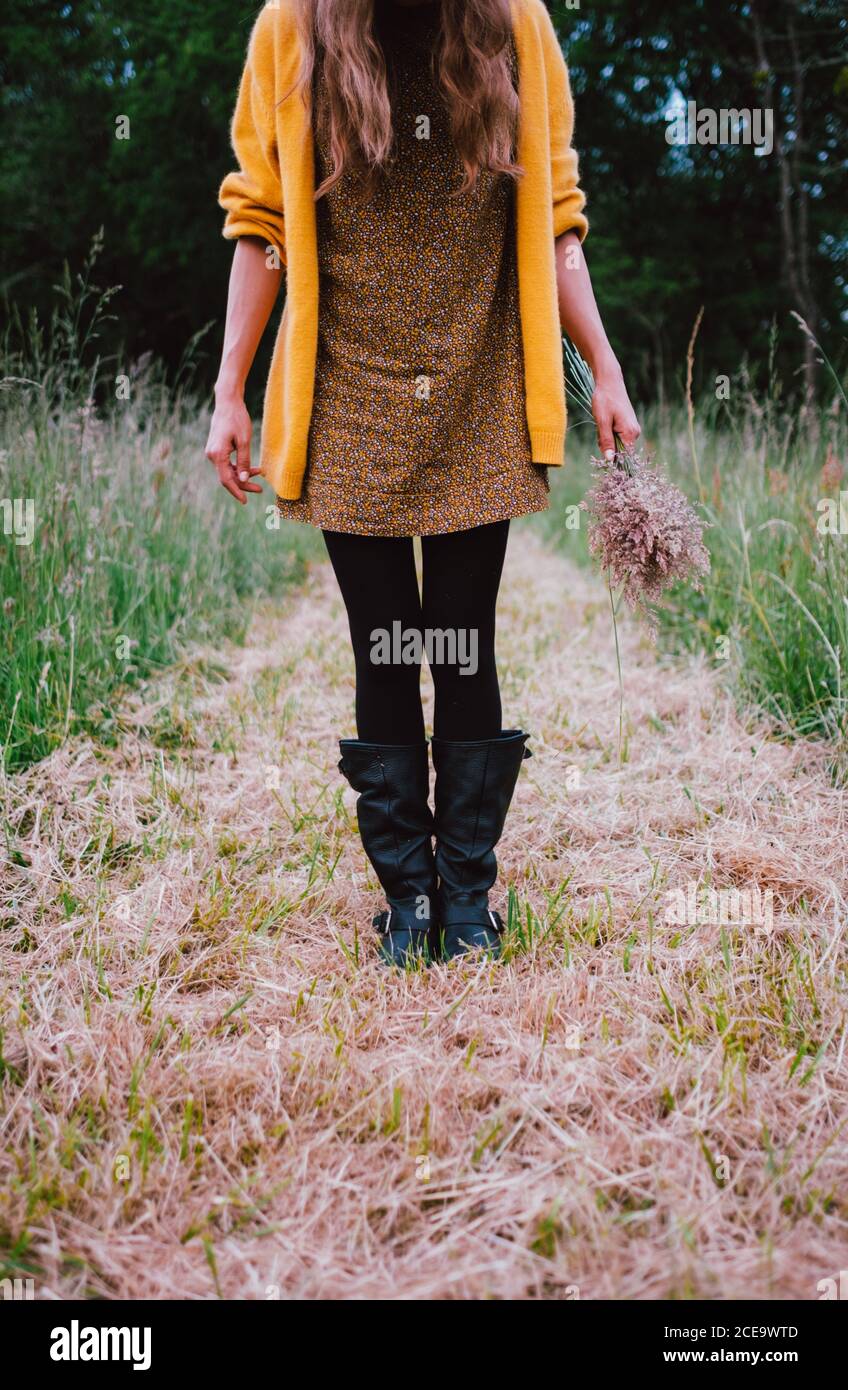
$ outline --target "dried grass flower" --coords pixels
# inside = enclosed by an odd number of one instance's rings
[[[579,506],[589,514],[588,537],[589,551],[606,573],[612,617],[619,688],[618,764],[622,765],[625,754],[624,688],[617,611],[622,599],[646,619],[650,636],[654,640],[657,628],[656,606],[674,582],[688,580],[700,592],[702,579],[710,570],[709,555],[703,543],[703,526],[692,504],[661,470],[651,466],[642,453],[625,447],[617,434],[613,436],[618,450],[607,459],[591,458],[595,482]],[[595,385],[591,369],[571,342],[563,338],[568,388],[591,422]]]
[[[654,608],[674,582],[688,581],[700,592],[702,578],[710,572],[710,558],[703,541],[703,525],[690,501],[664,474],[636,452],[620,450],[609,460],[593,458],[594,483],[581,504],[589,515],[588,538],[590,552],[607,573],[612,586],[620,589],[628,605],[646,618],[652,634],[657,629]]]

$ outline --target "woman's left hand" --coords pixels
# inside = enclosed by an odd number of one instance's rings
[[[641,433],[641,429],[627,393],[621,369],[616,361],[595,375],[595,388],[592,400],[592,412],[595,420],[601,453],[606,458],[611,457],[617,448],[616,436],[627,449],[632,448]]]

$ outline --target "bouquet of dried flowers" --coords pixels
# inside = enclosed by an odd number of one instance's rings
[[[677,580],[689,581],[700,591],[702,577],[709,573],[709,556],[703,542],[703,526],[692,504],[661,470],[651,466],[641,453],[625,449],[617,439],[618,449],[611,459],[592,458],[594,483],[581,504],[589,516],[588,540],[590,552],[607,573],[612,586],[619,587],[626,602],[645,617],[652,633],[656,631],[655,605]],[[571,391],[590,416],[594,383],[589,367],[570,343],[565,339]]]
[[[613,586],[620,586],[626,602],[646,618],[650,632],[655,633],[657,621],[654,607],[674,582],[687,579],[699,592],[702,588],[701,577],[709,573],[710,559],[703,542],[702,525],[692,505],[662,472],[650,466],[641,455],[620,449],[610,461],[592,460],[596,478],[582,505],[590,516],[588,535],[590,552],[608,572]]]
[[[580,505],[589,515],[588,537],[589,549],[607,576],[614,625],[621,697],[619,743],[620,750],[623,721],[623,696],[614,587],[630,607],[646,619],[652,640],[658,627],[655,607],[675,581],[688,581],[700,592],[702,577],[709,573],[710,559],[703,541],[703,526],[691,503],[660,469],[651,466],[642,453],[626,449],[616,436],[617,450],[611,459],[592,458],[594,483]],[[590,368],[570,342],[564,338],[569,390],[592,420],[593,377]]]

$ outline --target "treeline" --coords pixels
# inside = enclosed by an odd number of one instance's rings
[[[789,312],[800,312],[837,360],[843,348],[848,240],[846,161],[848,110],[848,20],[842,0],[639,0],[598,0],[581,8],[561,0],[550,6],[568,58],[577,109],[577,140],[591,225],[587,251],[605,318],[633,385],[643,399],[678,389],[689,335],[700,305],[706,306],[698,344],[698,369],[704,378],[764,370],[772,324],[778,325],[777,358],[787,384],[802,387],[805,341]],[[100,225],[106,234],[98,271],[102,285],[121,285],[105,350],[120,347],[126,361],[150,351],[176,366],[190,340],[209,323],[201,371],[211,380],[222,324],[230,246],[222,240],[215,190],[232,161],[227,128],[256,3],[234,0],[21,0],[2,20],[0,189],[6,213],[0,234],[0,289],[8,305],[45,310],[64,261],[79,265]],[[700,110],[774,109],[773,149],[759,155],[751,145],[668,144],[666,112],[690,101]]]
[[[815,353],[789,313],[799,313],[822,342],[844,361],[848,257],[848,13],[843,0],[604,0],[579,8],[561,0],[551,6],[569,59],[577,113],[576,139],[592,212],[592,269],[606,316],[641,388],[682,376],[686,345],[700,305],[706,306],[698,346],[703,373],[732,375],[746,364],[754,375],[767,368],[772,325],[778,329],[777,358],[787,383],[802,361],[808,380],[815,375]],[[667,112],[687,113],[691,104],[702,116],[693,129],[710,136],[711,117],[726,112],[770,113],[771,139],[758,154],[751,143],[669,145]]]

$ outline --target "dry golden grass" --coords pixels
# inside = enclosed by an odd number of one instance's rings
[[[5,786],[0,1010],[3,1122],[0,1247],[9,1271],[34,1270],[38,1296],[227,1298],[818,1297],[816,1284],[846,1265],[845,923],[847,838],[843,795],[828,784],[823,753],[812,745],[784,745],[740,721],[705,666],[663,667],[636,627],[623,624],[628,761],[618,766],[618,690],[606,592],[521,529],[513,536],[505,581],[499,645],[507,718],[532,730],[534,758],[525,765],[502,849],[501,907],[510,883],[513,946],[504,965],[468,962],[395,976],[377,965],[368,925],[379,895],[354,833],[352,793],[336,771],[336,737],[352,733],[352,664],[343,614],[327,569],[316,569],[305,592],[255,622],[249,646],[188,664],[123,709],[116,748],[76,742]],[[774,931],[664,924],[665,893],[690,881],[774,890]]]

